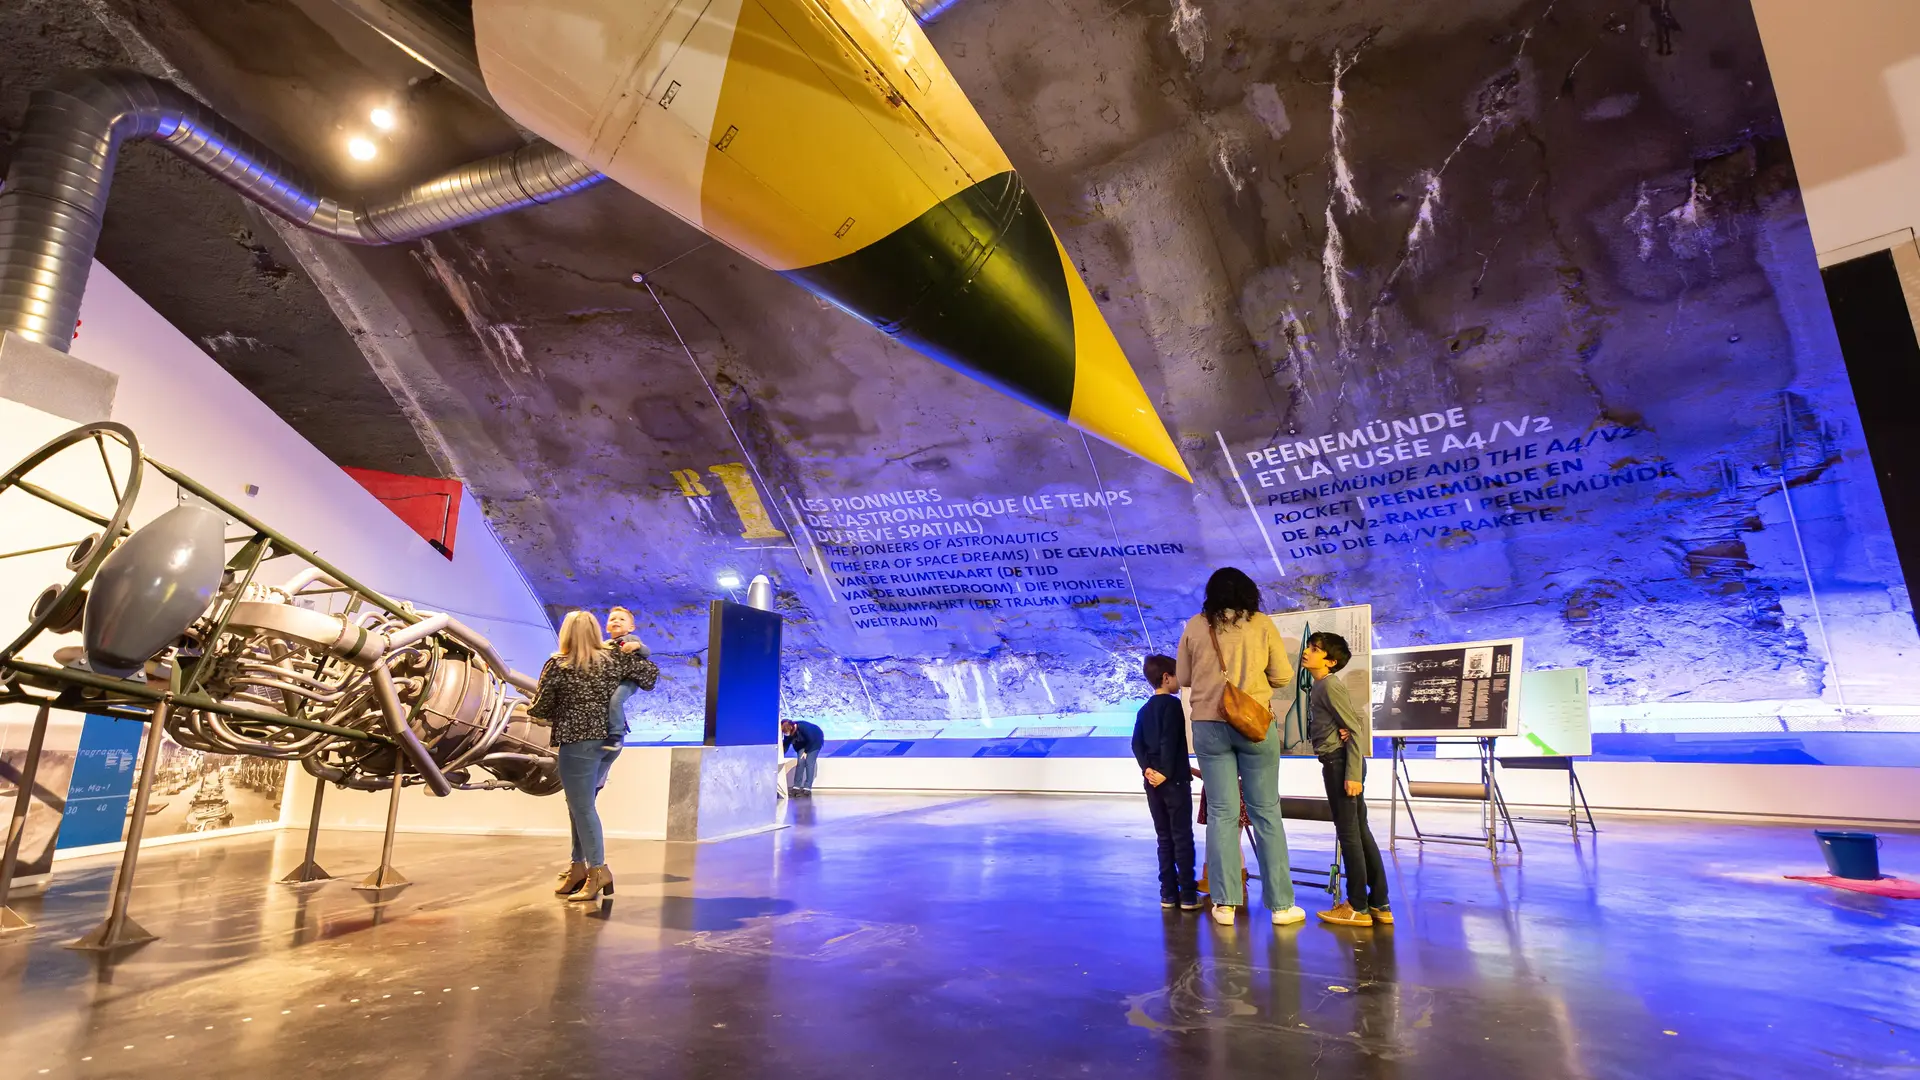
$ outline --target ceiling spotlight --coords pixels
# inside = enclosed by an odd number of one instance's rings
[[[355,136],[348,141],[347,148],[351,157],[359,161],[370,161],[377,155],[377,148],[372,141],[362,136]]]
[[[739,574],[731,571],[724,571],[717,576],[717,583],[722,589],[733,590],[738,589],[742,584],[742,579]]]
[[[369,119],[373,126],[382,131],[392,131],[396,125],[396,118],[394,113],[386,107],[377,107],[372,109],[369,115]]]

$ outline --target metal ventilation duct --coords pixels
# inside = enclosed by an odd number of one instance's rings
[[[322,193],[279,156],[170,83],[129,71],[75,73],[33,94],[0,197],[0,329],[64,351],[69,347],[98,237],[118,149],[127,140],[154,140],[261,206],[303,228],[356,244],[388,244],[409,240],[523,207],[549,202],[600,183],[602,175],[546,142],[474,162],[379,202],[350,204]]]

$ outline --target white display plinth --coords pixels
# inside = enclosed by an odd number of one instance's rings
[[[752,747],[627,747],[616,761],[597,803],[607,839],[713,841],[775,828],[777,749],[771,745]],[[415,833],[569,836],[570,830],[565,798],[559,794],[537,798],[514,791],[456,791],[442,799],[414,785],[403,790],[397,830]],[[384,829],[388,794],[329,788],[323,804],[323,828],[377,831]],[[290,770],[282,825],[304,827],[314,780],[295,764]]]
[[[757,746],[708,747],[675,747],[671,749],[671,776],[667,813],[667,839],[682,841],[712,841],[764,831],[776,828],[778,751],[773,744]]]

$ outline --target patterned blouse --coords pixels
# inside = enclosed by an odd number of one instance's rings
[[[612,695],[622,682],[631,680],[649,692],[654,688],[660,669],[641,652],[627,653],[609,647],[601,652],[602,661],[588,669],[564,667],[557,656],[549,658],[542,670],[535,699],[527,711],[530,717],[551,722],[553,747],[567,743],[606,739]]]

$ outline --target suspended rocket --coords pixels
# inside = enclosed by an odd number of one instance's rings
[[[493,97],[515,120],[698,228],[911,346],[1075,427],[1190,480],[1181,457],[1064,247],[1006,156],[901,0],[475,0],[473,10],[480,65]]]

